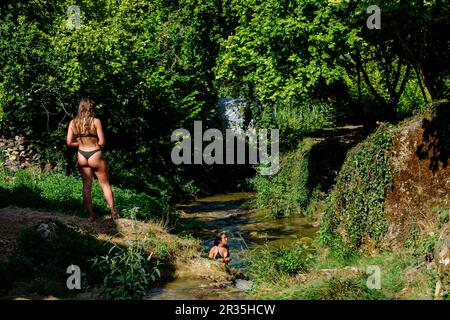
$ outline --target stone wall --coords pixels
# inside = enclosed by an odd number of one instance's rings
[[[7,138],[2,136],[0,139],[0,162],[3,166],[11,170],[16,171],[21,168],[28,168],[39,162],[40,158],[40,155],[33,151],[32,147],[28,144],[26,139],[21,136],[16,136],[13,138]]]

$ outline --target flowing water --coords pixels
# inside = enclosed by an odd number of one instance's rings
[[[201,229],[195,232],[195,236],[203,241],[205,253],[211,248],[215,237],[219,232],[224,231],[228,232],[228,243],[232,260],[228,267],[239,269],[243,267],[242,256],[247,250],[259,245],[267,245],[272,247],[289,244],[293,241],[308,241],[312,239],[316,231],[304,217],[293,217],[276,219],[269,217],[262,212],[250,209],[245,205],[246,201],[252,199],[253,193],[232,193],[231,194],[217,195],[199,199],[187,205],[181,205],[177,207],[182,213],[182,224],[201,225]],[[172,300],[185,299],[223,299],[246,299],[245,290],[249,288],[251,284],[245,280],[238,280],[234,283],[215,287],[210,285],[204,278],[192,276],[176,278],[172,281],[150,291],[146,299],[168,299]]]

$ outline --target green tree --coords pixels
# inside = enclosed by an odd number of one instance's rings
[[[48,149],[49,157],[55,157],[54,151],[66,149],[64,145],[65,132],[68,120],[74,115],[79,98],[89,96],[98,103],[97,114],[104,122],[110,147],[115,151],[109,152],[114,175],[126,184],[133,183],[137,178],[146,181],[151,175],[162,174],[167,175],[174,170],[170,160],[170,135],[175,128],[192,126],[193,119],[206,118],[217,102],[217,93],[213,84],[214,76],[211,70],[215,63],[221,15],[215,1],[199,0],[166,1],[162,0],[143,1],[81,0],[76,3],[80,8],[81,28],[69,29],[67,23],[68,17],[67,8],[74,3],[68,0],[53,1],[31,0],[27,1],[17,1],[1,7],[0,28],[0,48],[2,52],[0,71],[0,107],[4,113],[1,130],[10,134],[24,134],[41,146],[41,150]],[[60,151],[60,157],[68,157]]]

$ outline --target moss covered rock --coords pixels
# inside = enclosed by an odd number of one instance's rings
[[[391,126],[383,125],[365,140],[349,151],[347,157],[337,178],[337,182],[327,198],[327,205],[323,219],[319,238],[328,245],[334,245],[341,243],[350,248],[375,247],[381,240],[389,225],[383,215],[384,207],[384,201],[387,190],[392,186],[392,175],[389,164],[390,158],[390,150],[392,145]]]
[[[439,239],[436,246],[435,251],[435,261],[437,268],[439,278],[436,290],[436,298],[450,298],[450,225],[447,224],[442,227]]]
[[[448,165],[450,154],[450,130],[448,124],[450,117],[449,102],[437,106],[433,112],[408,119],[395,126],[389,125],[382,125],[365,140],[350,150],[339,174],[335,185],[327,198],[327,203],[319,239],[324,243],[331,246],[339,245],[347,249],[373,252],[385,246],[398,251],[403,248],[410,232],[414,228],[422,234],[432,234],[439,227],[440,219],[437,208],[448,206],[448,196],[450,189],[450,169]]]

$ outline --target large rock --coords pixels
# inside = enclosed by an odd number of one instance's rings
[[[435,262],[437,266],[437,270],[439,277],[436,287],[435,298],[440,299],[444,296],[450,295],[450,224],[448,223],[442,227],[439,239],[435,248]]]
[[[445,206],[445,196],[450,193],[450,172],[449,159],[450,133],[448,123],[450,116],[450,107],[442,104],[432,116],[412,118],[403,122],[392,131],[393,137],[393,144],[391,158],[391,171],[394,177],[393,188],[387,192],[384,212],[389,225],[384,242],[394,249],[401,249],[413,225],[418,226],[421,231],[428,234],[432,233],[439,222],[439,216],[432,208]]]

